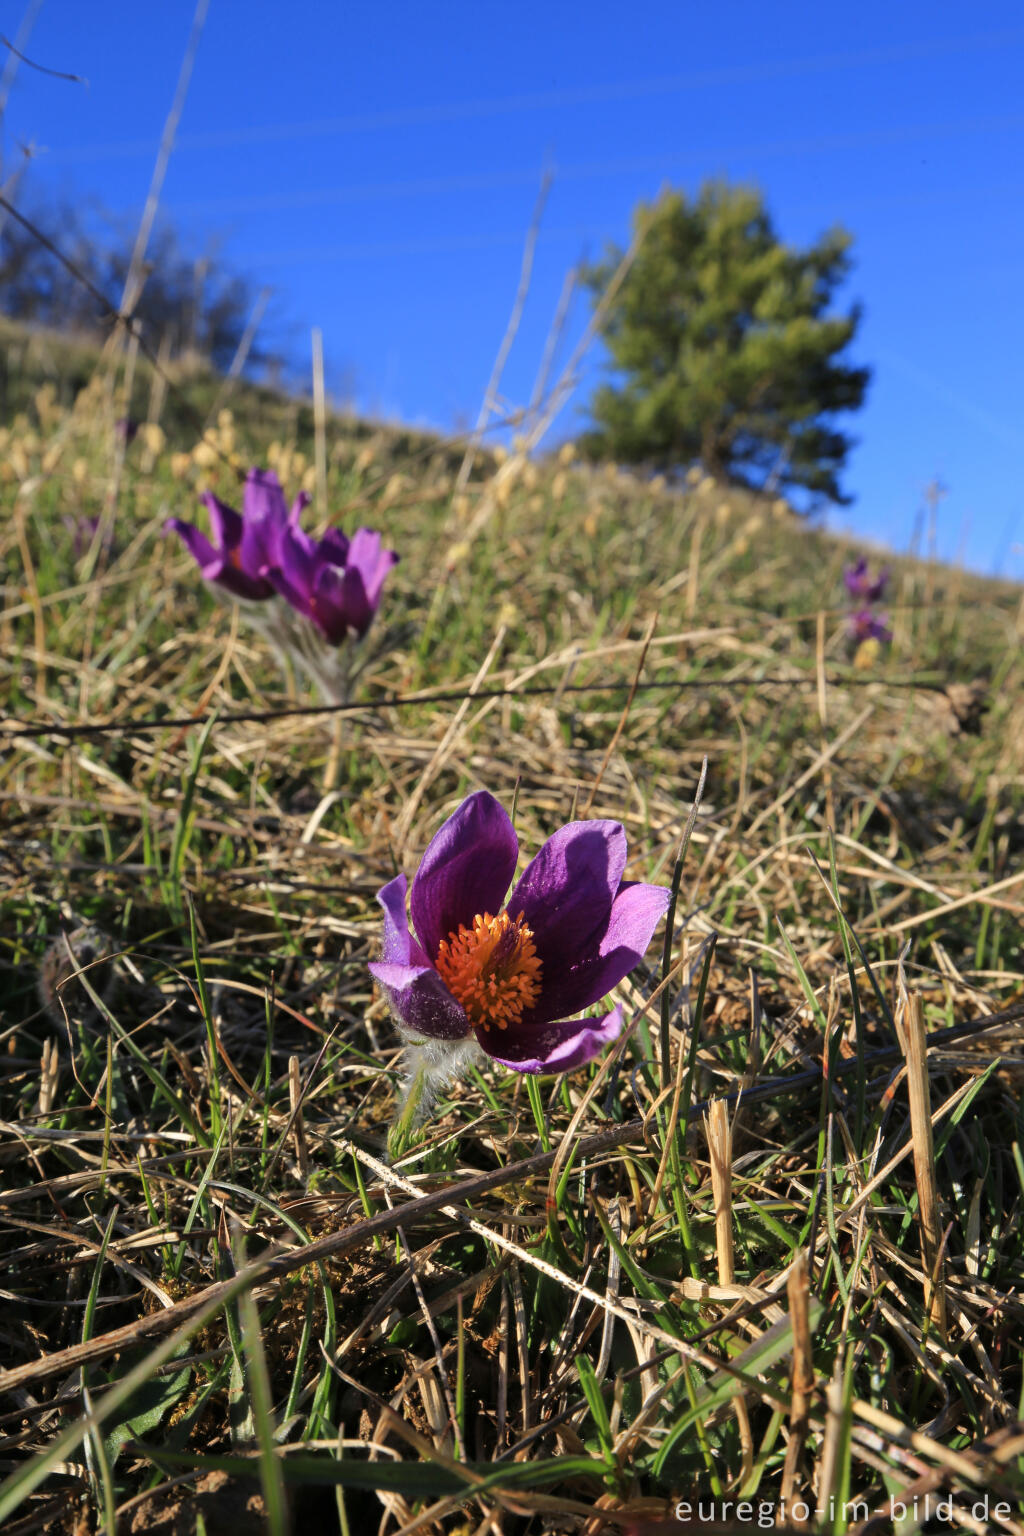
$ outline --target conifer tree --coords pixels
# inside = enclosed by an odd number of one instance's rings
[[[610,304],[604,331],[613,378],[597,390],[589,408],[596,426],[580,442],[590,455],[673,470],[698,461],[714,477],[756,486],[766,483],[804,487],[818,497],[844,502],[838,476],[852,442],[829,418],[861,407],[870,374],[839,360],[860,323],[859,306],[842,315],[829,313],[834,292],[849,272],[852,236],[836,226],[807,249],[793,249],[779,240],[758,190],[710,181],[691,202],[677,192],[636,208],[635,227],[646,230],[633,264]],[[584,272],[596,306],[623,254],[611,247],[605,261]]]

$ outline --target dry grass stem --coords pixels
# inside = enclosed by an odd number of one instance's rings
[[[732,1286],[734,1278],[734,1260],[732,1214],[732,1138],[728,1108],[721,1099],[715,1099],[710,1104],[706,1120],[706,1131],[710,1163],[715,1215],[716,1250],[719,1285]]]
[[[299,1056],[291,1055],[288,1063],[289,1085],[289,1098],[292,1120],[292,1134],[294,1141],[296,1158],[303,1183],[308,1179],[310,1166],[302,1110],[301,1065]]]
[[[322,522],[326,521],[328,514],[327,491],[327,414],[324,369],[323,334],[319,326],[312,329],[312,363],[314,418],[314,440],[316,503],[317,517]]]
[[[790,1504],[801,1486],[799,1470],[801,1455],[808,1427],[809,1396],[814,1384],[813,1352],[810,1328],[809,1287],[809,1273],[806,1255],[801,1251],[796,1257],[787,1277],[787,1298],[794,1343],[791,1374],[791,1398],[789,1414],[789,1434],[781,1486],[781,1498]]]
[[[903,988],[897,1021],[906,1058],[907,1083],[925,1284],[925,1310],[941,1341],[947,1338],[945,1282],[942,1233],[935,1162],[927,1040],[922,999]]]

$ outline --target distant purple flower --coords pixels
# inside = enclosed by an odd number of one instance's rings
[[[180,536],[197,562],[204,579],[246,604],[245,619],[265,637],[287,677],[296,669],[306,675],[328,703],[345,703],[361,670],[367,665],[371,654],[358,643],[366,636],[379,606],[384,580],[399,556],[383,548],[380,533],[358,528],[350,540],[340,529],[331,528],[317,541],[301,529],[298,522],[309,497],[302,492],[289,511],[276,474],[253,468],[246,479],[240,514],[209,492],[203,497],[209,512],[213,541],[194,525],[171,517],[163,528]],[[375,654],[380,655],[389,642],[386,635]]]
[[[855,644],[859,644],[868,639],[877,639],[885,644],[892,640],[892,632],[888,625],[886,613],[862,607],[848,615],[848,624],[850,637]]]
[[[133,441],[139,430],[139,422],[129,417],[120,417],[115,423],[115,435],[126,446]]]
[[[380,601],[384,580],[399,556],[382,548],[381,534],[364,528],[357,529],[350,542],[340,530],[330,528],[321,540],[315,541],[293,523],[285,531],[280,543],[279,559],[267,574],[275,589],[299,612],[311,620],[331,644],[341,645],[350,631],[361,637],[368,631]]]
[[[504,903],[518,860],[518,841],[508,814],[488,792],[470,795],[431,840],[413,882],[411,896],[412,934],[406,915],[406,877],[400,874],[377,894],[385,915],[382,959],[368,968],[384,990],[400,1023],[414,1039],[448,1043],[454,1049],[473,1035],[491,1058],[519,1073],[560,1072],[588,1062],[619,1035],[624,1020],[618,1006],[598,1019],[569,1017],[599,1002],[642,958],[670,900],[668,888],[622,880],[627,853],[624,829],[615,821],[574,822],[562,827],[544,844]]]
[[[164,530],[178,532],[196,561],[205,580],[216,583],[238,598],[257,601],[273,598],[277,589],[266,574],[280,563],[282,542],[290,528],[294,528],[309,497],[302,492],[289,511],[275,472],[253,469],[248,473],[243,490],[243,505],[241,514],[220,501],[212,492],[202,496],[209,512],[215,544],[194,525],[173,517],[164,522]]]
[[[867,558],[861,555],[854,565],[845,568],[843,574],[844,583],[850,595],[857,600],[870,603],[878,601],[883,595],[889,578],[888,568],[881,568],[875,576],[870,575]]]

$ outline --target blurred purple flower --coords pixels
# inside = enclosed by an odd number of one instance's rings
[[[299,519],[309,497],[302,492],[289,511],[276,474],[253,468],[246,479],[240,514],[209,492],[203,498],[209,510],[213,542],[194,525],[172,517],[164,523],[165,531],[178,533],[194,557],[204,578],[246,604],[246,617],[272,647],[286,675],[295,667],[307,676],[328,703],[346,703],[358,674],[372,657],[359,642],[366,636],[379,605],[384,580],[399,556],[383,548],[380,533],[359,528],[351,538],[332,527],[317,541],[300,528]]]
[[[388,997],[399,1023],[416,1040],[455,1050],[474,1034],[486,1054],[512,1070],[525,1073],[560,1072],[588,1062],[620,1034],[623,1022],[619,1006],[597,1019],[568,1017],[599,1002],[642,958],[671,897],[667,888],[623,880],[627,842],[621,824],[611,821],[574,822],[560,828],[541,848],[502,907],[518,860],[518,841],[508,814],[488,792],[470,795],[431,840],[412,884],[412,934],[406,915],[406,877],[400,874],[377,894],[385,915],[382,959],[368,967]]]
[[[134,440],[139,430],[139,422],[129,417],[122,417],[116,420],[114,428],[115,434],[119,440],[126,446]]]
[[[164,530],[178,533],[195,559],[205,580],[218,584],[237,598],[259,602],[274,597],[276,589],[266,573],[280,563],[282,543],[288,530],[295,527],[309,496],[302,492],[289,511],[276,473],[252,468],[245,481],[241,514],[223,503],[210,491],[202,497],[208,509],[215,543],[211,542],[196,526],[174,517],[164,522]]]
[[[867,558],[862,555],[852,566],[844,568],[843,579],[848,592],[855,599],[870,603],[878,601],[883,595],[889,578],[888,568],[881,568],[875,576],[870,575]]]
[[[367,633],[376,611],[386,575],[399,558],[394,552],[382,549],[381,534],[364,528],[357,529],[350,541],[339,529],[329,529],[319,542],[307,535],[293,522],[285,531],[280,542],[279,559],[267,573],[273,586],[297,612],[310,619],[331,644],[340,645],[351,631],[361,637]]]
[[[886,613],[862,607],[848,615],[848,625],[850,637],[855,644],[859,644],[868,639],[876,639],[885,644],[892,640],[892,632],[888,625]]]

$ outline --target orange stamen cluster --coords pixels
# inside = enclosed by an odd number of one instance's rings
[[[519,1022],[524,1011],[535,1003],[540,993],[541,962],[536,954],[532,931],[520,915],[514,922],[505,911],[494,917],[487,913],[476,915],[471,928],[463,925],[440,943],[436,963],[437,969],[449,990],[459,1000],[474,1026],[487,1025],[504,1029]]]

